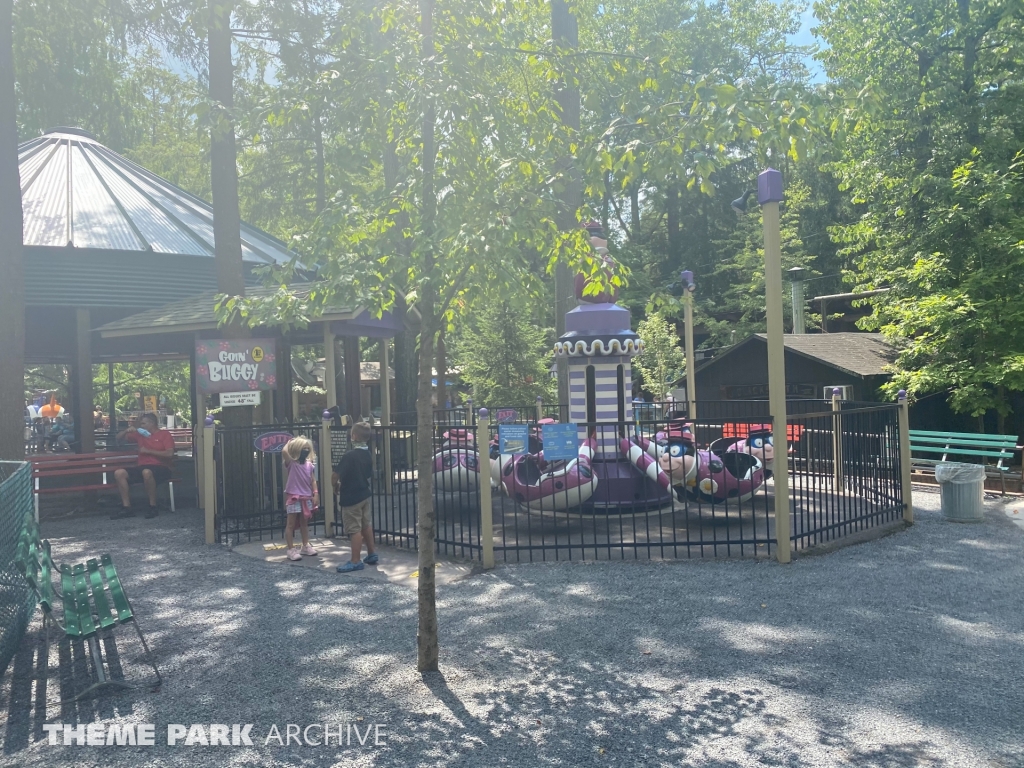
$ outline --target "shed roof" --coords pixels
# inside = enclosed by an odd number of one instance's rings
[[[19,164],[24,217],[24,245],[195,256],[212,258],[214,254],[212,206],[104,146],[83,130],[74,128],[56,128],[19,146]],[[243,222],[241,229],[243,261],[254,264],[287,263],[295,256],[284,243]]]
[[[878,333],[867,333],[844,332],[821,334],[784,334],[784,346],[786,351],[803,356],[861,378],[888,375],[887,366],[895,360],[896,350]],[[755,334],[724,353],[713,358],[698,369],[699,371],[715,365],[746,344],[753,342],[767,343],[767,334]]]

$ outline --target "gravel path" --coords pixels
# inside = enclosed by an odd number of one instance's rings
[[[202,544],[197,513],[117,525],[95,519],[49,526],[60,559],[112,550],[166,680],[162,690],[61,708],[56,680],[44,692],[29,679],[38,643],[31,634],[0,687],[0,704],[5,712],[0,766],[488,766],[838,766],[1024,766],[1024,533],[993,503],[983,524],[957,525],[938,518],[938,495],[923,491],[915,495],[919,523],[905,532],[789,565],[743,561],[521,565],[506,567],[447,587],[439,595],[444,673],[420,677],[415,671],[415,592],[399,586],[260,562]],[[47,745],[43,722],[155,723],[158,746],[94,748]],[[273,725],[324,723],[383,726],[382,745],[304,746],[263,744]],[[253,747],[166,747],[167,723],[252,723]],[[145,674],[134,635],[121,630],[116,644],[128,678]]]

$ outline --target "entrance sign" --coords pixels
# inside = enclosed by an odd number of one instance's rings
[[[293,437],[292,433],[284,432],[269,432],[258,435],[254,440],[254,447],[259,451],[266,453],[281,453],[284,447]]]
[[[500,424],[498,428],[499,438],[499,453],[516,455],[526,452],[529,439],[529,425]]]
[[[251,391],[276,389],[276,348],[274,338],[259,339],[211,340],[198,340],[195,345],[195,373],[200,392],[205,394],[243,391],[247,389]]]
[[[243,406],[254,406],[260,404],[260,390],[255,391],[233,392],[224,392],[220,393],[220,407]]]
[[[542,424],[542,436],[544,455],[545,460],[572,460],[578,457],[579,449],[578,426],[574,423]]]
[[[496,410],[495,419],[496,423],[501,424],[506,424],[515,422],[518,417],[518,410],[511,408],[504,408]]]

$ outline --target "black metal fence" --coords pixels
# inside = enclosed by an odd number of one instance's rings
[[[903,512],[897,406],[846,402],[836,411],[824,400],[790,401],[786,442],[774,435],[765,401],[705,401],[697,404],[698,419],[690,421],[683,435],[674,408],[638,410],[638,421],[576,424],[576,443],[584,449],[571,458],[545,459],[534,439],[527,448],[533,455],[501,455],[496,444],[500,423],[525,425],[535,439],[543,436],[536,406],[495,408],[481,447],[477,414],[465,408],[438,412],[430,439],[437,550],[446,555],[480,560],[484,536],[491,535],[497,562],[715,557],[770,557],[776,547],[774,451],[788,447],[791,538],[795,550],[807,549],[901,519]],[[266,427],[218,430],[217,455],[248,456],[250,493],[244,504],[231,505],[223,478],[224,460],[218,460],[219,491],[218,526],[222,540],[279,538],[284,527],[283,472],[279,455],[253,450],[253,441]],[[373,520],[377,539],[385,545],[414,548],[418,545],[417,428],[391,425],[374,428]],[[318,446],[319,423],[274,428],[309,437]],[[481,529],[481,492],[490,496],[493,527],[488,533]],[[333,464],[345,449],[347,430],[332,430]],[[330,462],[320,459],[321,484],[330,480]],[[543,418],[560,407],[555,405],[541,408]]]
[[[276,451],[259,449],[257,439],[268,433],[289,433],[295,437],[305,437],[312,441],[315,451],[319,453],[321,424],[317,423],[258,425],[239,427],[217,427],[214,454],[216,466],[217,492],[216,528],[221,543],[240,543],[245,541],[282,538],[285,526],[284,491],[286,476],[279,444]],[[322,488],[325,481],[330,482],[331,466],[329,457],[317,457],[318,484]],[[323,509],[317,509],[310,524],[311,535],[322,534],[324,520]]]

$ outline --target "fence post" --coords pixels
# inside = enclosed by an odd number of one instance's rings
[[[334,489],[332,481],[333,461],[330,428],[332,421],[332,414],[327,410],[323,410],[320,432],[320,440],[319,453],[321,465],[321,476],[325,481],[321,483],[320,494],[321,503],[324,509],[325,531],[325,536],[329,538],[334,537],[335,533],[334,529],[335,523],[334,514],[335,510],[334,495]]]
[[[481,535],[482,564],[485,569],[494,569],[493,515],[488,452],[488,447],[490,442],[489,425],[489,411],[485,408],[480,408],[477,426],[476,443],[479,456],[479,493],[481,517],[480,529]]]
[[[207,416],[204,420],[202,447],[203,455],[202,459],[204,480],[203,485],[205,528],[206,544],[214,544],[217,540],[215,524],[216,520],[217,482],[216,465],[214,457],[216,427],[212,416]]]
[[[901,473],[901,485],[904,507],[904,521],[911,525],[914,521],[912,499],[912,462],[909,431],[909,408],[906,390],[899,390],[898,395],[899,410],[898,415],[900,465]]]
[[[841,402],[840,396],[842,391],[838,388],[834,388],[832,392],[833,428],[833,454],[834,462],[833,471],[835,491],[839,492],[843,486],[842,457],[842,445]]]
[[[539,424],[543,417],[543,399],[541,395],[536,396],[536,420]]]

